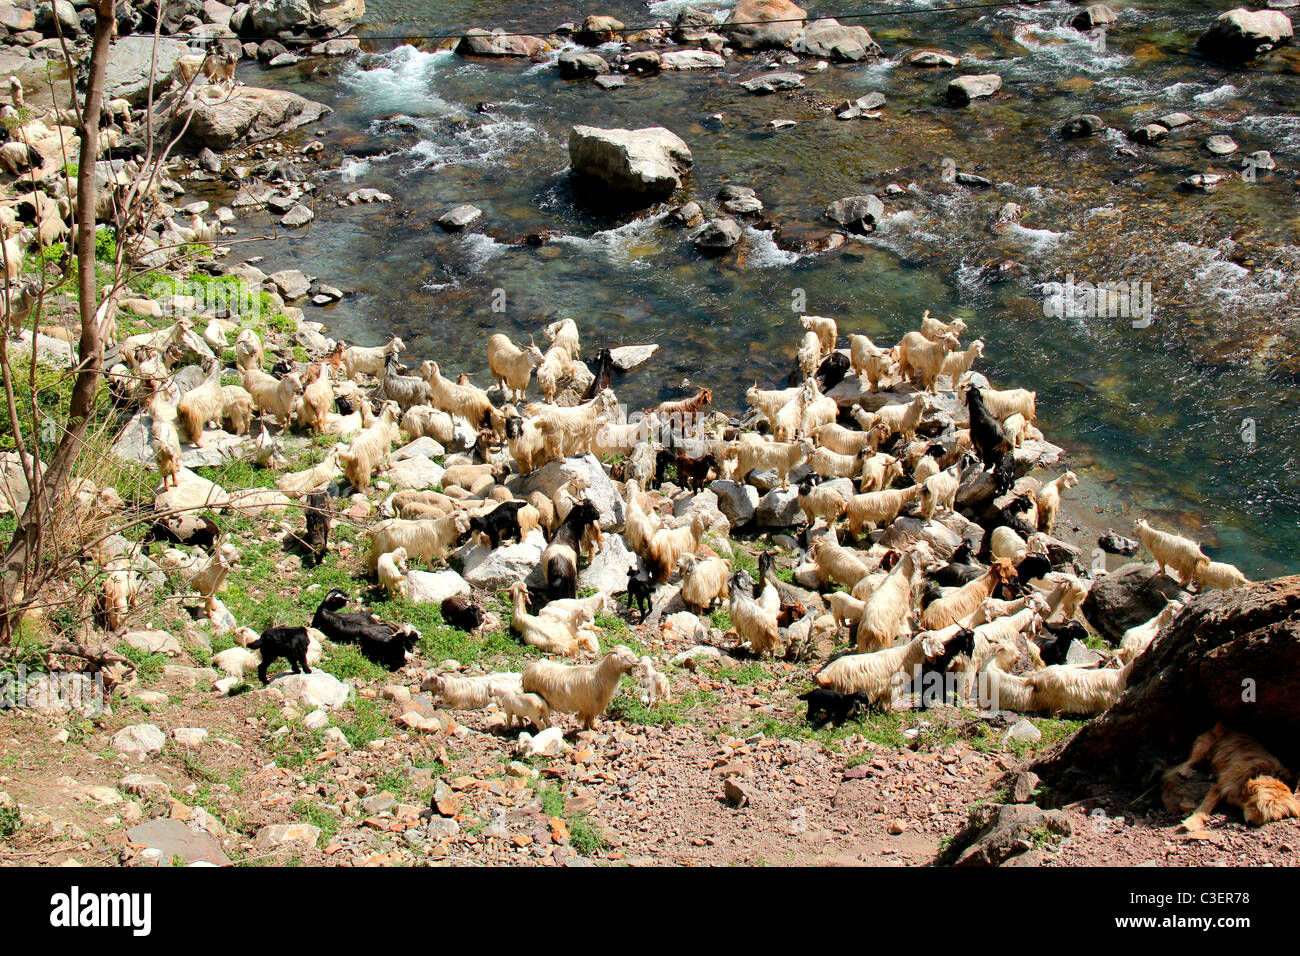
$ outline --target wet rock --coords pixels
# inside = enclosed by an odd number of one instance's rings
[[[1060,129],[1061,135],[1066,138],[1083,138],[1091,136],[1106,129],[1107,125],[1100,117],[1093,114],[1076,114],[1065,121]]]
[[[1217,155],[1229,155],[1239,149],[1238,145],[1230,136],[1222,134],[1219,134],[1208,137],[1205,143],[1205,148],[1211,153]]]
[[[697,250],[706,255],[719,255],[723,254],[738,244],[743,234],[741,227],[734,219],[726,218],[713,220],[703,226],[692,239]]]
[[[618,39],[618,31],[622,31],[625,26],[623,22],[611,16],[603,15],[589,15],[584,20],[581,25],[573,34],[575,41],[586,46],[597,46]]]
[[[794,72],[778,72],[755,77],[740,84],[744,89],[752,93],[762,95],[770,94],[780,91],[792,90],[802,88],[804,84],[802,75]]]
[[[827,218],[853,233],[865,234],[874,230],[876,225],[884,215],[883,203],[874,195],[867,194],[840,199],[828,205],[825,212]]]
[[[1238,63],[1248,61],[1293,38],[1293,25],[1286,15],[1276,10],[1250,11],[1244,8],[1237,8],[1221,14],[1197,42],[1196,49],[1207,58],[1228,63]]]
[[[994,74],[959,76],[950,82],[946,92],[947,103],[959,107],[967,105],[975,99],[989,97],[999,90],[1002,85],[1001,76]]]
[[[298,269],[285,269],[271,274],[267,278],[286,301],[292,301],[306,295],[310,289],[312,279]]]
[[[1184,179],[1179,184],[1182,190],[1188,192],[1210,193],[1214,192],[1225,177],[1221,175],[1212,173],[1198,173]]]
[[[451,209],[438,218],[437,223],[447,232],[459,231],[479,220],[482,216],[482,212],[478,207],[468,204],[462,204]]]
[[[261,0],[254,0],[242,21],[247,35],[268,36],[286,32],[297,33],[318,30],[339,31],[360,20],[365,14],[364,0]]]
[[[803,29],[806,18],[806,11],[788,0],[741,0],[732,9],[719,31],[729,38],[733,46],[741,50],[752,50],[776,48],[788,48]]]
[[[1162,610],[1169,600],[1187,601],[1189,595],[1170,578],[1158,572],[1154,564],[1129,563],[1101,577],[1094,583],[1082,605],[1083,614],[1091,625],[1113,644],[1117,642],[1126,630],[1149,620]]]
[[[793,128],[798,125],[796,121],[788,119],[773,119],[768,122],[767,128],[775,131],[779,131]]]
[[[364,188],[347,194],[346,200],[349,205],[390,202],[394,200],[392,196],[379,190],[371,188]]]
[[[314,214],[311,209],[299,203],[295,203],[281,219],[279,223],[287,228],[299,228],[306,225],[314,219]]]
[[[1243,161],[1243,166],[1258,170],[1266,171],[1276,169],[1276,163],[1268,151],[1262,150],[1247,155]]]
[[[791,46],[793,52],[826,58],[836,62],[855,62],[884,55],[884,51],[872,38],[866,29],[858,26],[844,26],[832,17],[810,21],[802,34],[794,39]]]
[[[954,68],[960,64],[960,57],[942,51],[920,50],[911,52],[904,57],[904,61],[907,65],[923,68]]]
[[[1118,22],[1118,17],[1115,11],[1105,4],[1092,4],[1073,18],[1071,24],[1075,29],[1085,32],[1114,25]]]
[[[723,56],[717,53],[703,50],[679,50],[662,53],[660,57],[660,65],[662,70],[676,71],[706,69],[716,69],[724,67],[726,62]]]
[[[689,202],[670,211],[670,217],[680,225],[691,227],[698,225],[703,222],[703,210],[697,202]]]
[[[607,74],[595,77],[594,83],[602,89],[610,90],[627,86],[627,78],[622,75]]]
[[[588,78],[610,73],[609,63],[600,54],[587,52],[568,52],[560,56],[557,61],[560,74],[563,78],[570,79]]]
[[[274,39],[266,39],[257,47],[257,58],[260,63],[264,65],[269,65],[278,58],[289,53],[289,50],[281,43]]]
[[[681,178],[693,162],[690,150],[681,138],[661,126],[634,130],[574,126],[570,133],[569,144],[570,164],[575,175],[598,185],[606,197],[638,206],[668,198],[681,184]]]
[[[491,32],[475,28],[466,31],[466,35],[458,43],[455,48],[456,53],[463,56],[496,57],[531,57],[539,55],[550,49],[549,44],[540,38],[533,36],[508,36],[505,30],[499,28]]]
[[[688,6],[679,11],[674,23],[672,37],[678,43],[694,42],[711,33],[718,28],[718,22],[713,13]]]
[[[611,349],[611,360],[615,368],[623,372],[629,372],[639,367],[652,358],[659,350],[659,346],[655,344],[624,346]]]
[[[652,76],[661,72],[662,66],[660,54],[654,51],[641,51],[628,55],[624,63],[627,73],[638,76]]]
[[[1130,131],[1128,135],[1133,141],[1143,145],[1155,145],[1167,138],[1169,129],[1160,123],[1150,123]]]

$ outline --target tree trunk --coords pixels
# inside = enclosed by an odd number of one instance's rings
[[[0,643],[9,643],[18,609],[14,605],[14,596],[32,562],[39,559],[41,531],[80,453],[102,369],[102,342],[95,316],[97,305],[95,245],[95,164],[98,157],[98,138],[105,74],[115,21],[114,0],[98,0],[88,83],[81,115],[77,215],[78,296],[81,325],[79,360],[64,433],[42,480],[35,488],[5,555],[3,583],[0,587]]]
[[[1194,739],[1219,721],[1256,737],[1293,770],[1300,767],[1300,574],[1226,591],[1212,591],[1194,598],[1135,663],[1125,694],[1107,711],[1043,757],[1033,769],[1060,790],[1078,791],[1083,783],[1113,777],[1135,790],[1147,789],[1162,763],[1178,763],[1187,757]]]

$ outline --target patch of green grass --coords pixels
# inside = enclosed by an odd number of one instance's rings
[[[162,675],[164,666],[168,663],[167,655],[160,653],[152,653],[132,647],[124,642],[120,642],[114,649],[120,654],[128,659],[136,666],[136,678],[146,685],[155,681]]]
[[[711,626],[725,633],[731,628],[731,621],[728,608],[724,605],[719,607],[712,612],[710,619]]]
[[[728,680],[739,686],[747,686],[769,678],[771,676],[763,665],[757,661],[751,661],[739,668],[718,668],[713,675],[719,679]]]
[[[339,727],[351,746],[358,749],[363,748],[372,741],[385,736],[392,730],[391,722],[381,706],[374,700],[357,696],[348,706],[353,718],[346,722],[340,722]]]
[[[713,700],[715,695],[700,691],[687,691],[649,708],[632,692],[623,692],[613,700],[605,713],[611,719],[635,725],[669,727],[688,722],[690,714],[695,708]]]
[[[13,836],[21,826],[21,812],[17,806],[0,807],[0,838],[7,839]]]
[[[291,809],[305,823],[318,827],[321,832],[319,846],[327,846],[340,825],[341,819],[338,814],[317,801],[308,799],[300,801],[292,805]]]
[[[581,854],[585,856],[590,856],[606,848],[608,845],[604,837],[598,829],[590,823],[586,816],[582,815],[574,818],[568,824],[571,846]]]

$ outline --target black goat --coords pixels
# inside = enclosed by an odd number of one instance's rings
[[[281,358],[276,361],[272,367],[271,374],[277,378],[281,378],[293,372],[294,370],[294,363],[290,360]]]
[[[966,400],[970,421],[970,431],[973,447],[980,460],[986,468],[995,465],[1004,454],[1009,454],[1014,445],[1012,438],[1003,423],[986,408],[980,388],[970,384],[966,396]]]
[[[859,712],[870,708],[870,698],[863,692],[848,694],[824,688],[815,688],[798,696],[808,704],[807,720],[809,724],[815,727],[819,727],[830,721],[836,728]]]
[[[612,352],[607,348],[601,348],[593,361],[596,367],[593,379],[584,395],[584,400],[592,400],[603,390],[611,387],[613,367]]]
[[[349,599],[345,593],[333,588],[325,597],[315,613],[311,625],[335,643],[356,644],[366,658],[392,671],[404,666],[407,654],[420,638],[420,633],[408,625],[396,625],[381,621],[368,612],[342,612]]]
[[[447,625],[470,634],[483,624],[484,617],[484,611],[466,595],[453,595],[443,600],[440,607],[443,620]]]
[[[814,376],[823,395],[828,392],[843,381],[851,368],[850,358],[839,351],[834,351],[825,359],[820,364]]]
[[[336,395],[335,400],[336,409],[339,415],[344,416],[350,415],[354,413],[355,409],[352,402],[348,397],[341,395]]]
[[[246,647],[260,652],[261,661],[258,667],[258,676],[264,685],[270,682],[267,673],[269,665],[279,658],[284,658],[291,664],[293,674],[312,672],[306,661],[306,656],[310,642],[307,628],[299,626],[273,626],[264,630],[258,640],[250,642]]]
[[[630,610],[633,606],[634,602],[640,614],[639,623],[644,622],[649,612],[653,607],[652,597],[654,588],[654,582],[651,578],[642,576],[636,564],[629,567],[627,587],[627,605]]]
[[[469,529],[471,534],[481,534],[487,538],[491,549],[495,550],[502,541],[512,539],[523,542],[523,534],[519,520],[519,512],[528,503],[518,500],[503,502],[486,514],[471,517]]]
[[[1087,630],[1075,620],[1058,624],[1050,624],[1044,623],[1043,627],[1052,636],[1040,638],[1035,642],[1045,665],[1057,665],[1066,663],[1069,649],[1073,641],[1086,642]]]
[[[307,506],[305,510],[307,542],[317,565],[321,563],[328,549],[329,531],[333,512],[328,491],[319,491],[307,495]]]
[[[931,580],[944,587],[958,587],[981,576],[986,569],[973,561],[970,542],[966,541],[953,553],[948,564],[926,574]]]
[[[918,708],[923,710],[934,705],[947,703],[950,697],[947,676],[948,671],[953,662],[962,655],[973,658],[975,651],[975,635],[972,629],[960,629],[945,643],[942,653],[934,658],[925,660],[919,667],[915,684],[918,695]]]
[[[143,542],[146,546],[156,541],[177,543],[201,547],[210,553],[220,534],[219,528],[212,519],[191,513],[163,517],[153,523],[144,537]]]
[[[1047,556],[1032,552],[1027,554],[1015,565],[1017,577],[1023,591],[1027,594],[1028,582],[1041,578],[1052,570],[1052,563]]]
[[[548,600],[568,599],[575,598],[577,593],[576,583],[579,557],[583,540],[588,533],[599,530],[599,511],[591,501],[585,499],[575,504],[558,527],[551,541],[542,556]]]

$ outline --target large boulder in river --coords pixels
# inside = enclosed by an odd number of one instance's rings
[[[788,0],[740,0],[719,29],[737,49],[748,50],[775,48],[787,48],[802,31],[806,20],[806,11]]]
[[[147,99],[151,84],[155,91],[161,91],[170,85],[172,71],[179,56],[201,54],[201,50],[192,48],[185,42],[160,37],[156,45],[152,36],[122,36],[112,44],[112,53],[106,66],[104,95],[106,99],[124,98],[137,105]]]
[[[469,29],[455,48],[455,53],[464,56],[493,57],[531,57],[539,55],[550,49],[548,42],[534,36],[513,36],[500,29],[490,32],[480,29]]]
[[[266,37],[288,31],[294,33],[345,28],[360,20],[365,14],[365,0],[253,0],[243,22],[245,34]]]
[[[331,111],[328,107],[288,91],[242,86],[230,90],[201,86],[177,108],[177,100],[186,94],[180,90],[160,98],[156,112],[160,120],[171,116],[172,128],[177,131],[185,127],[183,144],[194,149],[206,147],[219,151],[228,149],[237,144],[256,142],[278,137],[298,127],[313,122]]]
[[[1082,606],[1085,617],[1097,630],[1113,644],[1118,642],[1126,630],[1150,620],[1164,608],[1169,600],[1186,601],[1190,596],[1174,580],[1159,572],[1155,564],[1134,562],[1125,565],[1099,578],[1092,586]]]
[[[874,195],[867,194],[858,196],[848,197],[830,203],[825,212],[826,217],[852,233],[863,234],[873,231],[876,225],[884,215],[884,207],[880,199]]]
[[[844,26],[832,17],[810,21],[802,34],[793,41],[791,47],[792,51],[840,62],[854,62],[873,57],[883,56],[883,50],[872,38],[866,29],[858,26]]]
[[[631,130],[573,126],[569,140],[570,163],[576,177],[601,188],[602,199],[623,205],[643,206],[668,198],[681,184],[681,178],[692,163],[693,157],[685,142],[670,130],[660,127]]]
[[[1033,770],[1058,790],[1073,791],[1093,781],[1104,787],[1119,779],[1136,792],[1150,787],[1162,763],[1179,763],[1187,757],[1194,739],[1220,721],[1234,729],[1254,735],[1283,762],[1294,768],[1300,753],[1300,576],[1290,575],[1227,591],[1215,591],[1196,596],[1135,661],[1124,693],[1111,708],[1042,759]]]
[[[1002,78],[995,74],[984,74],[982,75],[968,75],[955,78],[950,83],[946,92],[947,101],[954,106],[965,106],[975,99],[991,96],[1002,87]]]
[[[1221,14],[1197,42],[1197,50],[1208,58],[1224,62],[1234,63],[1247,61],[1293,38],[1293,24],[1285,14],[1277,10],[1250,11],[1244,8],[1237,8]]]

